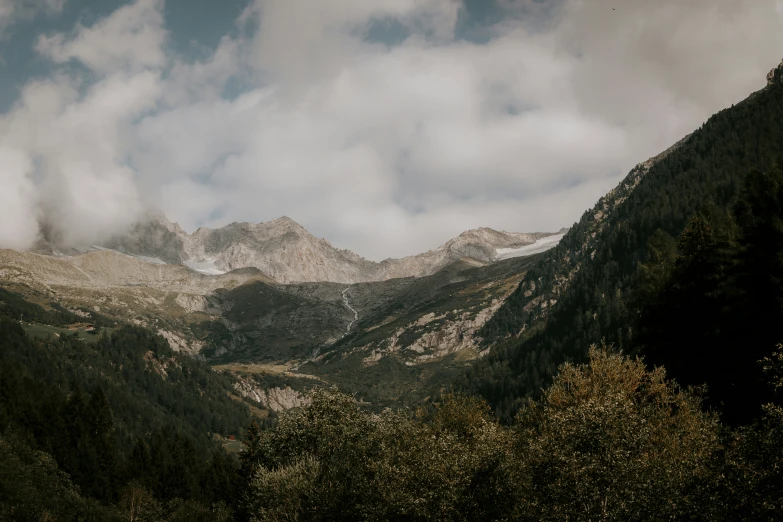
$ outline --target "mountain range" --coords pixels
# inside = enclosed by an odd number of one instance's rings
[[[348,250],[337,249],[324,239],[317,239],[303,227],[288,217],[283,217],[264,223],[233,223],[217,229],[200,228],[190,235],[161,215],[152,215],[135,226],[127,234],[113,238],[103,246],[122,252],[174,264],[182,264],[205,274],[220,274],[239,268],[254,267],[279,283],[310,282],[326,281],[346,284],[430,275],[450,263],[462,258],[470,258],[482,264],[488,264],[511,255],[525,255],[533,250],[523,250],[547,238],[541,247],[553,246],[564,230],[556,234],[542,233],[512,233],[483,228],[467,231],[436,249],[421,254],[398,259],[389,259],[379,262],[370,261]]]
[[[182,265],[205,275],[219,275],[241,268],[256,268],[269,277],[282,284],[302,282],[333,282],[347,284],[431,275],[451,263],[464,258],[479,264],[490,264],[499,260],[534,254],[555,246],[567,229],[552,233],[520,233],[499,231],[488,228],[468,230],[437,248],[417,255],[377,262],[368,260],[349,250],[335,248],[327,240],[317,238],[296,222],[286,216],[262,223],[233,223],[217,229],[199,228],[191,235],[160,213],[150,213],[126,233],[118,235],[99,245],[65,248],[46,240],[40,240],[33,251],[47,255],[75,255],[97,250],[106,249],[130,255],[148,263]]]

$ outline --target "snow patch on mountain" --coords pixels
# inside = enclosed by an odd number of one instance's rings
[[[206,275],[221,275],[227,272],[219,267],[214,259],[210,259],[199,261],[190,259],[183,261],[182,264],[193,270]]]
[[[543,252],[555,247],[566,234],[557,234],[536,240],[535,243],[517,248],[500,248],[496,249],[497,258],[501,260],[532,255]]]

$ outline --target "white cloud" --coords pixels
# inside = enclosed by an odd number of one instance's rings
[[[95,71],[106,73],[124,69],[136,70],[146,68],[158,68],[163,66],[166,60],[162,46],[165,40],[163,28],[162,0],[136,0],[131,4],[121,7],[110,16],[89,27],[78,25],[70,36],[60,33],[50,36],[40,35],[37,45],[38,52],[58,63],[64,63],[72,59],[76,59]]]
[[[161,97],[163,87],[160,72],[135,66],[153,63],[139,57],[139,50],[119,44],[114,49],[103,49],[119,64],[132,65],[126,68],[108,66],[97,50],[82,54],[81,43],[66,51],[96,70],[100,79],[86,86],[78,76],[57,73],[51,79],[33,82],[26,85],[14,109],[0,120],[0,144],[5,143],[28,159],[27,169],[18,167],[9,169],[17,183],[19,199],[29,206],[26,216],[42,223],[52,235],[66,244],[81,245],[103,240],[133,223],[143,210],[131,153],[136,121],[154,109]],[[151,4],[143,0],[129,7],[121,9],[92,28],[79,30],[78,39],[101,46],[106,28],[136,27],[146,35],[153,29],[136,24],[139,19],[156,19],[147,13]],[[14,235],[24,237],[16,242],[33,243],[37,234],[37,227],[23,226]],[[26,196],[26,190],[34,183],[35,197]],[[13,221],[4,221],[2,229],[14,228]],[[162,26],[156,30],[162,35]]]
[[[460,5],[459,0],[333,0],[329,2],[312,2],[308,0],[254,0],[239,19],[242,24],[255,20],[259,30],[249,44],[248,63],[280,85],[282,95],[302,94],[315,84],[340,74],[348,64],[360,56],[378,52],[377,47],[361,42],[373,21],[393,19],[418,35],[427,35],[429,41],[447,41],[453,37]]]
[[[142,210],[135,174],[127,163],[129,137],[133,134],[132,121],[152,106],[160,94],[160,80],[156,74],[148,72],[129,77],[120,73],[96,84],[80,99],[74,86],[66,82],[31,84],[24,90],[23,103],[5,121],[4,129],[8,141],[37,160],[37,215],[59,239],[69,244],[84,244],[107,238],[113,233],[132,224]]]
[[[223,38],[211,57],[191,64],[166,56],[161,2],[139,0],[90,27],[79,27],[71,34],[42,37],[37,49],[58,64],[76,58],[99,76],[83,95],[79,78],[61,76],[27,86],[16,110],[0,121],[0,136],[35,162],[38,214],[59,225],[59,233],[73,242],[92,240],[129,224],[147,203],[159,207],[188,229],[240,220],[261,221],[287,214],[317,234],[374,259],[405,255],[431,248],[468,228],[484,226],[517,231],[551,231],[570,224],[635,164],[652,156],[700,125],[711,114],[763,86],[765,73],[783,57],[783,29],[776,0],[623,1],[499,2],[508,17],[483,33],[492,37],[483,45],[454,37],[461,4],[451,0],[337,0],[330,2],[255,0],[237,21],[240,28],[259,27],[251,36]],[[377,20],[396,20],[410,35],[395,47],[366,41],[363,37]],[[222,96],[230,79],[248,86],[242,95],[228,99]]]
[[[0,179],[3,185],[3,189],[0,193],[0,224],[0,247],[22,249],[31,247],[38,230],[38,225],[36,213],[36,190],[28,175],[31,170],[31,161],[22,151],[0,147]]]

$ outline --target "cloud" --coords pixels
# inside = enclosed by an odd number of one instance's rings
[[[31,163],[28,157],[21,151],[0,147],[0,172],[2,176],[3,189],[0,193],[0,224],[0,246],[7,248],[22,249],[29,248],[37,234],[38,230],[37,216],[35,215],[36,203],[36,193],[34,185],[28,177],[31,167]]]
[[[251,26],[259,28],[247,43],[247,64],[267,81],[274,82],[279,88],[280,97],[301,96],[316,83],[336,78],[348,64],[360,57],[377,53],[380,46],[363,41],[373,23],[394,20],[406,33],[425,38],[427,42],[445,42],[453,39],[460,6],[459,0],[335,0],[328,2],[313,2],[306,0],[253,0],[239,19],[240,26]]]
[[[30,19],[41,13],[50,15],[62,12],[67,0],[0,0],[0,36],[2,32],[19,19]]]
[[[162,0],[137,0],[133,3],[119,8],[110,16],[89,27],[78,25],[70,36],[60,33],[49,36],[41,35],[36,46],[38,52],[57,63],[65,63],[74,58],[98,73],[109,73],[119,70],[127,69],[136,70],[153,67],[159,68],[163,66],[166,60],[162,46],[165,40],[165,32],[163,28]]]
[[[12,16],[14,12],[14,4],[9,0],[0,0],[0,27],[1,27],[10,22]]]
[[[208,58],[193,61],[167,54],[161,1],[138,0],[91,26],[40,38],[37,50],[57,64],[76,60],[92,70],[92,78],[63,70],[44,81],[28,84],[15,110],[0,121],[0,137],[32,162],[20,186],[34,184],[31,215],[58,224],[59,235],[71,242],[94,241],[128,225],[148,206],[157,206],[187,229],[236,221],[262,221],[286,214],[335,244],[374,259],[411,254],[433,247],[468,228],[482,226],[519,231],[555,230],[571,224],[635,164],[668,147],[716,112],[763,86],[765,73],[783,57],[783,23],[777,1],[704,0],[644,2],[499,0],[492,24],[480,28],[481,42],[462,38],[460,23],[471,15],[461,3],[450,0],[337,0],[329,3],[298,0],[254,0],[239,18],[235,35],[226,35]],[[380,23],[398,32],[389,42],[368,37]]]
[[[101,241],[133,224],[144,210],[130,151],[136,121],[154,109],[161,97],[163,85],[156,61],[148,58],[156,53],[141,53],[120,33],[124,30],[148,34],[154,29],[159,33],[154,39],[161,43],[162,26],[150,27],[139,25],[136,21],[157,19],[148,13],[150,5],[159,10],[160,4],[142,0],[130,6],[120,9],[91,28],[79,28],[77,39],[64,44],[64,50],[55,52],[50,45],[46,52],[64,53],[92,68],[99,79],[89,84],[77,73],[57,72],[51,78],[27,83],[13,111],[0,120],[0,143],[28,159],[28,163],[10,162],[11,167],[0,166],[4,182],[7,176],[12,180],[19,206],[29,207],[23,214],[26,222],[11,233],[4,229],[3,237],[14,237],[14,242],[0,240],[0,245],[31,244],[36,240],[40,223],[53,238],[66,245],[78,246]],[[109,27],[118,29],[119,38],[112,49],[103,39]],[[4,221],[1,228],[16,229],[16,221]],[[82,52],[88,44],[105,47]],[[31,184],[35,186],[34,198],[28,194]],[[110,58],[116,60],[123,67],[110,65]]]
[[[130,121],[158,97],[159,84],[155,75],[149,73],[131,78],[112,77],[92,87],[87,95],[77,101],[75,91],[56,84],[31,85],[26,89],[25,98],[27,105],[17,110],[6,124],[15,139],[11,141],[37,159],[37,192],[38,216],[56,238],[70,245],[82,245],[108,238],[113,233],[132,224],[142,210],[135,174],[124,160],[126,149],[123,143],[129,132]]]
[[[624,2],[613,11],[608,7],[618,3],[609,1],[586,2],[571,1],[565,4],[560,14],[561,22],[556,31],[557,46],[580,57],[574,72],[582,81],[578,91],[580,106],[595,115],[615,123],[655,124],[660,133],[682,132],[713,112],[729,105],[758,88],[758,76],[778,62],[783,52],[783,18],[776,14],[776,0],[749,2],[730,0],[709,0],[649,2],[635,0]]]

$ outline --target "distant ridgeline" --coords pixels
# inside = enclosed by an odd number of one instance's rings
[[[603,339],[628,353],[643,353],[648,361],[664,365],[683,384],[708,383],[708,404],[721,408],[729,421],[742,421],[758,413],[760,372],[759,359],[783,339],[780,293],[781,207],[778,165],[783,164],[783,64],[769,74],[767,87],[740,103],[711,117],[703,126],[664,153],[634,168],[618,187],[602,198],[530,272],[493,318],[478,333],[493,350],[467,373],[463,387],[488,399],[502,418],[509,419],[525,396],[537,396],[561,363],[568,360],[583,361],[590,345]],[[656,290],[688,286],[702,297],[686,296],[690,305],[662,310],[653,306],[659,296],[644,288],[651,271],[640,272],[641,265],[654,262],[662,237],[679,238],[697,215],[703,215],[707,232],[698,246],[687,233],[673,248]],[[687,248],[710,249],[711,257],[724,256],[720,263],[703,259],[688,269]],[[749,173],[760,170],[746,191],[745,210],[734,209]],[[705,270],[713,270],[711,283],[670,279],[694,277]],[[743,272],[761,269],[772,271],[750,279]],[[677,353],[688,353],[685,363]],[[761,228],[771,237],[758,235]]]

